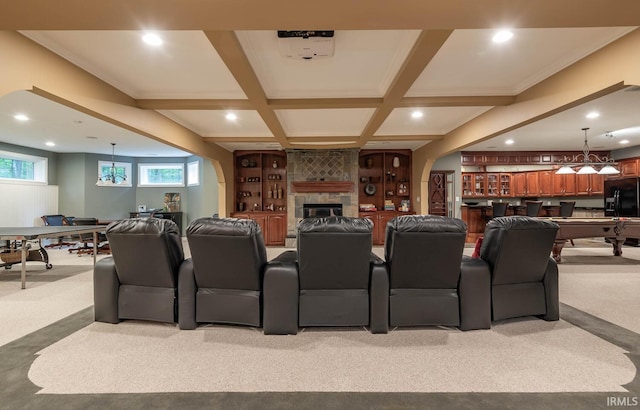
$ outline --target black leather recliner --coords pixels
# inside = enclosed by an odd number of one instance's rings
[[[187,237],[192,257],[186,261],[180,272],[179,283],[179,328],[184,329],[195,329],[198,323],[225,323],[246,325],[260,327],[262,322],[262,287],[263,273],[267,260],[265,247],[260,226],[254,220],[231,218],[206,218],[195,219],[187,228]]]
[[[556,263],[550,256],[558,228],[558,224],[547,220],[522,216],[506,216],[492,219],[487,225],[480,251],[480,258],[487,262],[491,270],[492,292],[492,319],[496,320],[533,315],[549,321],[559,320],[558,268]]]
[[[410,326],[433,325],[456,326],[463,330],[491,328],[490,297],[490,273],[487,265],[479,260],[463,256],[467,227],[461,219],[430,215],[406,215],[394,218],[386,225],[385,258],[389,273],[390,300],[389,305],[389,318],[390,326]]]
[[[146,219],[127,219],[111,223],[106,229],[106,235],[109,241],[112,255],[97,262],[94,269],[94,291],[95,321],[117,323],[122,319],[136,319],[175,323],[177,319],[177,290],[179,270],[184,261],[183,249],[177,226],[173,221],[151,218]]]
[[[335,216],[302,219],[297,228],[297,251],[285,252],[269,263],[265,272],[264,287],[264,334],[296,334],[299,327],[316,326],[370,326],[371,333],[386,333],[388,329],[388,278],[384,262],[372,253],[372,223],[369,219]]]

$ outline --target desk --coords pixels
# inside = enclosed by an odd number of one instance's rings
[[[560,262],[562,249],[567,240],[580,238],[599,237],[604,237],[612,244],[614,256],[618,256],[622,255],[622,245],[627,238],[640,238],[640,219],[636,218],[549,218],[549,220],[557,223],[560,228],[557,233],[553,249],[553,257],[556,262]]]
[[[167,219],[171,220],[177,224],[180,235],[182,235],[182,212],[157,211],[152,212],[129,212],[130,218],[136,218],[140,217],[140,214],[151,214],[153,217],[161,219]]]
[[[93,233],[94,244],[97,243],[98,232],[104,231],[106,226],[92,225],[86,226],[55,226],[33,227],[4,227],[0,228],[0,240],[19,240],[23,242],[21,248],[21,288],[26,289],[26,264],[29,245],[25,241],[32,240],[40,240],[44,238],[55,238],[69,235],[78,234]],[[95,266],[97,252],[93,252],[93,261]],[[47,260],[48,262],[48,257],[44,248],[41,248]]]

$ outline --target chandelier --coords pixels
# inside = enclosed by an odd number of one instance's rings
[[[112,147],[112,163],[107,175],[100,174],[96,183],[96,185],[116,185],[125,183],[128,177],[123,173],[118,175],[115,163],[115,143],[111,143]]]
[[[571,158],[565,156],[561,163],[562,165],[555,174],[590,174],[611,175],[621,173],[618,169],[613,166],[618,164],[607,156],[601,157],[590,152],[587,140],[587,131],[590,128],[581,128],[584,132],[584,140],[583,153],[575,155]],[[580,167],[580,169],[576,172],[573,167]]]

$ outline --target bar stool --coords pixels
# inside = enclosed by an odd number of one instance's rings
[[[575,205],[575,201],[561,201],[560,204],[560,217],[565,218],[571,217],[573,213]],[[574,246],[574,242],[573,239],[569,239],[572,246]]]
[[[494,218],[497,217],[501,217],[506,215],[506,211],[509,204],[508,202],[496,202],[492,203],[492,215]]]
[[[539,215],[542,205],[542,201],[526,201],[526,215],[530,217],[536,217]]]

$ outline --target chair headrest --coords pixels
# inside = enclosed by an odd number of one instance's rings
[[[466,233],[467,227],[464,221],[456,218],[432,215],[403,215],[393,218],[387,225],[388,229],[392,229],[399,232],[451,232]]]
[[[543,219],[525,216],[508,216],[504,217],[497,217],[490,220],[486,226],[486,230],[544,230],[548,229],[557,231],[560,227],[555,222]]]
[[[218,218],[204,217],[195,220],[190,223],[187,229],[187,236],[196,235],[211,235],[242,236],[260,235],[261,231],[260,225],[256,221],[248,219],[230,218]]]
[[[146,218],[135,218],[131,219],[125,219],[113,222],[106,227],[106,235],[113,234],[145,235],[149,234],[153,235],[164,234],[174,234],[179,236],[178,228],[176,223],[168,219]]]
[[[307,218],[300,221],[297,228],[299,233],[318,232],[338,232],[361,233],[372,233],[373,222],[366,218],[359,218],[340,216],[332,216],[330,217],[321,217]]]

